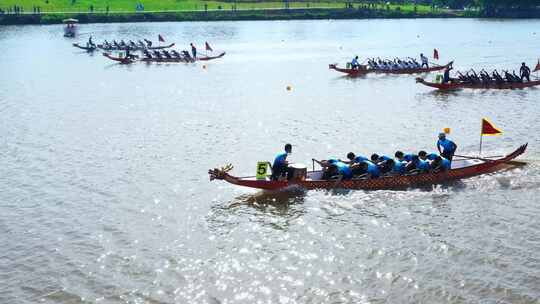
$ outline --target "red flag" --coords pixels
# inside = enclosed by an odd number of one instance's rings
[[[165,42],[165,41],[161,34],[158,34],[158,40],[161,42]]]
[[[433,58],[437,60],[439,59],[439,57],[438,50],[436,49],[434,49],[433,54]]]
[[[539,59],[537,64],[533,71],[534,72],[539,71],[540,69],[540,59]]]
[[[494,126],[490,121],[485,118],[482,119],[482,124],[481,135],[486,135],[491,136],[498,135],[502,134],[502,131]]]
[[[208,43],[209,42],[205,42],[205,48],[207,51],[211,51],[212,53],[213,50]]]

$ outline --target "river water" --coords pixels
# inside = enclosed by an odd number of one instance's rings
[[[414,83],[414,76],[372,75],[357,79],[344,78],[327,68],[330,62],[343,64],[353,56],[406,57],[439,50],[440,62],[455,60],[455,69],[480,68],[517,69],[524,59],[533,68],[540,53],[540,21],[427,19],[423,20],[391,20],[105,24],[80,26],[81,42],[91,33],[95,41],[163,37],[185,48],[193,41],[201,48],[205,41],[228,54],[224,58],[204,64],[118,65],[98,54],[90,55],[69,46],[73,41],[62,37],[62,26],[3,26],[0,32],[0,303],[540,303],[540,133],[538,129],[540,90],[437,92]],[[501,137],[484,137],[484,155],[501,155],[528,141],[527,167],[469,179],[452,185],[405,191],[317,191],[269,194],[208,180],[207,169],[233,162],[236,175],[254,175],[256,161],[271,160],[287,141],[294,145],[291,160],[311,164],[311,158],[344,157],[347,152],[392,154],[398,148],[406,151],[433,150],[438,131],[449,126],[461,153],[477,154],[480,119],[485,116],[505,132]]]

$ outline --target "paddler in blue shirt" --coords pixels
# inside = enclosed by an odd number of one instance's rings
[[[366,160],[368,160],[369,159],[365,157],[360,155],[355,155],[355,153],[351,152],[350,151],[347,155],[347,157],[348,161],[342,161],[342,162],[350,164],[358,163],[362,162]]]
[[[438,156],[438,157],[434,159],[431,163],[431,167],[433,172],[437,173],[438,172],[443,172],[447,171],[451,169],[451,165],[450,161],[445,158]]]
[[[430,171],[431,169],[430,163],[428,161],[420,159],[420,157],[416,156],[414,156],[412,161],[415,165],[415,169],[419,171],[419,173],[425,173]]]
[[[393,175],[401,175],[405,173],[405,169],[406,163],[402,161],[396,159],[395,161],[394,159],[394,164],[391,172],[389,172]]]
[[[411,162],[413,158],[414,154],[405,154],[401,151],[396,151],[395,154],[395,158],[400,161],[405,162]]]
[[[373,154],[372,154],[370,158],[372,163],[376,164],[380,163],[384,161],[390,160],[391,158],[385,155],[379,155],[375,153]]]
[[[413,172],[424,173],[430,171],[430,166],[429,162],[422,160],[416,155],[414,155],[411,162],[408,163],[405,170],[407,172]]]
[[[439,155],[435,153],[429,153],[429,154],[425,151],[422,150],[418,152],[418,155],[421,160],[427,160],[432,161],[436,159]]]
[[[448,159],[451,163],[454,154],[457,148],[457,145],[452,141],[446,138],[446,134],[444,133],[440,133],[438,137],[439,138],[437,142],[437,148],[439,152],[442,157]]]
[[[368,158],[365,157],[360,155],[356,155],[352,152],[347,153],[347,157],[350,161],[341,161],[343,162],[347,164],[348,164],[351,169],[353,176],[360,175],[366,174],[365,170],[363,170],[359,164],[365,161],[368,161]]]
[[[392,173],[392,169],[393,170],[395,165],[395,161],[392,159],[388,159],[381,162],[377,165],[379,168],[381,175],[384,175]]]
[[[337,172],[339,176],[339,178],[344,180],[351,179],[353,175],[352,176],[352,171],[350,167],[346,164],[342,162],[339,161],[334,163],[334,164],[337,168]]]
[[[370,161],[365,161],[360,164],[360,165],[363,170],[367,173],[367,177],[370,178],[377,178],[380,176],[380,172],[379,168],[375,164]]]
[[[418,161],[416,164],[416,169],[420,171],[421,173],[425,173],[430,171],[431,169],[430,163],[427,161],[423,160],[419,158],[418,157]]]
[[[340,180],[345,179],[343,180],[351,179],[353,175],[350,166],[345,163],[335,158],[331,158],[327,160],[323,160],[319,161],[315,159],[312,160],[316,162],[324,169],[323,179],[333,178],[337,177],[339,181]]]
[[[271,179],[274,180],[278,180],[283,176],[287,174],[288,166],[287,156],[292,153],[292,145],[290,144],[286,144],[284,148],[285,151],[283,152],[278,153],[274,160],[272,167],[272,172]]]

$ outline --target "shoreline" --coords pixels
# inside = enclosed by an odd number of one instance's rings
[[[291,8],[287,9],[264,9],[189,11],[141,12],[112,12],[106,13],[102,12],[88,13],[52,13],[30,14],[0,14],[0,25],[46,24],[61,24],[63,19],[72,18],[78,19],[80,23],[108,23],[141,22],[200,21],[229,21],[260,20],[296,20],[339,19],[360,19],[389,18],[393,19],[406,18],[444,18],[477,17],[475,16],[467,16],[445,11],[440,11],[425,13],[419,13],[396,10],[356,9],[335,8]]]
[[[63,19],[70,18],[76,18],[81,23],[118,23],[133,22],[208,21],[283,20],[358,19],[397,19],[436,18],[504,18],[515,19],[540,18],[540,10],[512,11],[506,11],[486,16],[479,11],[460,11],[440,10],[425,12],[404,11],[397,9],[390,10],[386,9],[346,8],[278,8],[274,9],[257,9],[223,10],[164,11],[146,12],[85,12],[81,13],[73,12],[61,13],[51,12],[35,14],[31,13],[19,14],[0,14],[0,25],[50,24],[61,24]]]

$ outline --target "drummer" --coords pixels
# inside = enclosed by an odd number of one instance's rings
[[[292,145],[288,143],[287,143],[284,148],[284,152],[282,152],[278,153],[274,160],[272,167],[272,172],[271,179],[273,180],[277,180],[281,177],[288,174],[287,173],[288,169],[288,165],[287,156],[292,153]]]

